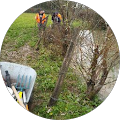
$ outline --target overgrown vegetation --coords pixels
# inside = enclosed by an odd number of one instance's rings
[[[64,88],[58,100],[57,99],[58,103],[55,106],[51,107],[47,107],[48,102],[51,95],[55,86],[56,81],[58,77],[60,68],[62,64],[63,58],[62,56],[55,53],[54,50],[56,50],[60,48],[55,47],[54,44],[50,43],[46,49],[41,43],[39,52],[36,52],[34,49],[35,44],[39,38],[37,28],[35,28],[35,23],[34,18],[35,14],[25,13],[23,13],[23,14],[19,16],[11,26],[8,31],[5,37],[2,48],[1,53],[1,61],[5,60],[6,61],[14,61],[15,57],[11,57],[9,58],[5,52],[10,53],[16,51],[16,52],[20,50],[20,48],[25,47],[27,44],[30,48],[31,53],[26,56],[26,65],[28,65],[35,69],[37,73],[37,77],[32,95],[32,99],[29,108],[31,112],[39,116],[52,119],[68,119],[78,117],[83,115],[89,112],[94,109],[99,105],[101,104],[101,102],[97,96],[91,101],[85,97],[86,85],[82,82],[82,78],[74,73],[74,72],[70,67],[65,78],[65,81],[63,86]],[[16,59],[16,63],[20,63],[22,64],[23,62],[20,58],[18,62]],[[48,25],[50,23],[49,19],[48,21]],[[25,54],[24,52],[20,54]],[[54,49],[53,48],[54,45]]]
[[[68,119],[78,117],[83,115],[91,111],[103,102],[98,98],[97,94],[104,85],[108,76],[109,72],[119,63],[119,49],[114,35],[110,28],[106,23],[99,15],[89,8],[81,4],[79,4],[69,1],[55,0],[50,2],[35,6],[29,10],[33,11],[35,7],[36,11],[39,7],[43,7],[49,13],[48,16],[47,23],[45,31],[38,30],[37,24],[34,18],[35,17],[35,13],[24,13],[18,17],[15,21],[11,26],[6,35],[3,43],[1,55],[1,60],[19,63],[30,66],[36,70],[37,76],[30,102],[29,103],[29,110],[33,113],[39,116],[52,119]],[[51,18],[54,6],[56,11],[57,10],[62,14],[62,20],[61,24],[53,24]]]

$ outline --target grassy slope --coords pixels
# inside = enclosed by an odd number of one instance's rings
[[[54,88],[63,59],[61,56],[57,56],[53,54],[53,51],[47,49],[41,46],[41,48],[39,52],[39,54],[33,51],[34,53],[34,57],[33,55],[29,56],[27,56],[27,64],[34,68],[35,69],[37,73],[37,77],[34,88],[32,96],[33,100],[31,106],[30,111],[37,115],[47,118],[56,119],[68,119],[78,117],[85,114],[89,112],[99,105],[102,101],[99,101],[97,97],[92,101],[85,99],[85,94],[84,94],[86,87],[81,82],[80,78],[74,74],[72,70],[70,69],[66,76],[65,81],[63,88],[64,88],[59,98],[57,105],[51,108],[46,107],[51,95]],[[19,50],[19,47],[24,46],[26,42],[27,43],[32,47],[33,47],[38,39],[37,33],[38,35],[37,29],[35,29],[35,19],[34,21],[35,14],[30,14],[24,13],[16,19],[14,23],[11,26],[6,35],[4,40],[2,49],[6,49],[4,48],[7,44],[7,50],[13,50],[11,51],[17,50],[15,51]],[[50,23],[51,25],[50,17],[52,16],[49,16],[48,26]],[[8,46],[12,44],[14,44],[10,47]]]

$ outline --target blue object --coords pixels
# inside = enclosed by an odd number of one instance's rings
[[[30,76],[28,80],[28,76],[24,77],[24,74],[20,79],[20,75],[18,75],[17,80],[17,82],[15,88],[20,91],[22,91],[30,88],[31,78],[33,77]],[[29,80],[28,82],[26,81]],[[25,79],[24,80],[24,78],[25,78]]]

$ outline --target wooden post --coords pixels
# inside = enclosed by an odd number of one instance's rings
[[[56,104],[61,91],[64,80],[65,77],[70,63],[71,61],[74,50],[77,40],[77,38],[73,41],[72,39],[69,45],[64,59],[63,62],[62,66],[60,70],[58,80],[56,84],[55,88],[52,95],[48,104],[48,106],[54,106]]]

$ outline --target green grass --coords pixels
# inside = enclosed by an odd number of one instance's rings
[[[33,51],[34,55],[28,55],[27,58],[27,65],[28,65],[35,69],[37,73],[37,77],[32,95],[33,97],[32,105],[30,109],[31,112],[39,116],[47,118],[54,119],[62,120],[74,118],[81,116],[89,112],[101,104],[101,102],[97,97],[92,101],[86,99],[85,94],[86,86],[81,82],[81,78],[78,76],[74,74],[73,70],[69,68],[68,73],[67,73],[63,87],[63,90],[58,100],[57,105],[51,108],[47,107],[50,97],[54,89],[58,76],[59,71],[62,64],[63,59],[64,58],[59,55],[55,55],[53,51],[44,47],[43,48],[43,45],[40,46],[39,55],[37,52]],[[35,14],[28,13],[24,13],[18,17],[11,26],[8,31],[6,35],[3,43],[2,50],[13,51],[18,51],[20,47],[23,47],[26,43],[32,48],[34,47],[38,39],[39,39],[37,26],[35,29]],[[48,26],[53,23],[51,21],[51,16],[49,15],[47,26]],[[79,21],[75,21],[73,24],[74,28],[80,24]]]
[[[26,42],[34,40],[36,38],[33,38],[33,30],[35,26],[35,22],[34,18],[35,14],[28,14],[24,13],[18,17],[13,23],[10,27],[6,34],[4,42],[7,43],[15,43],[15,46],[13,47],[18,48],[24,45]],[[34,34],[35,34],[37,35],[35,31]]]
[[[35,15],[37,14],[28,13],[24,13],[20,15],[13,23],[10,27],[9,30],[8,30],[6,35],[5,38],[3,45],[7,43],[9,43],[9,42],[14,44],[15,42],[15,46],[13,47],[18,48],[22,46],[26,44],[24,43],[30,42],[31,47],[32,46],[36,45],[35,44],[38,39],[38,33],[37,24],[35,20]],[[48,26],[53,23],[52,22],[50,19],[51,19],[51,15],[49,15],[48,22],[47,21],[47,26]]]

